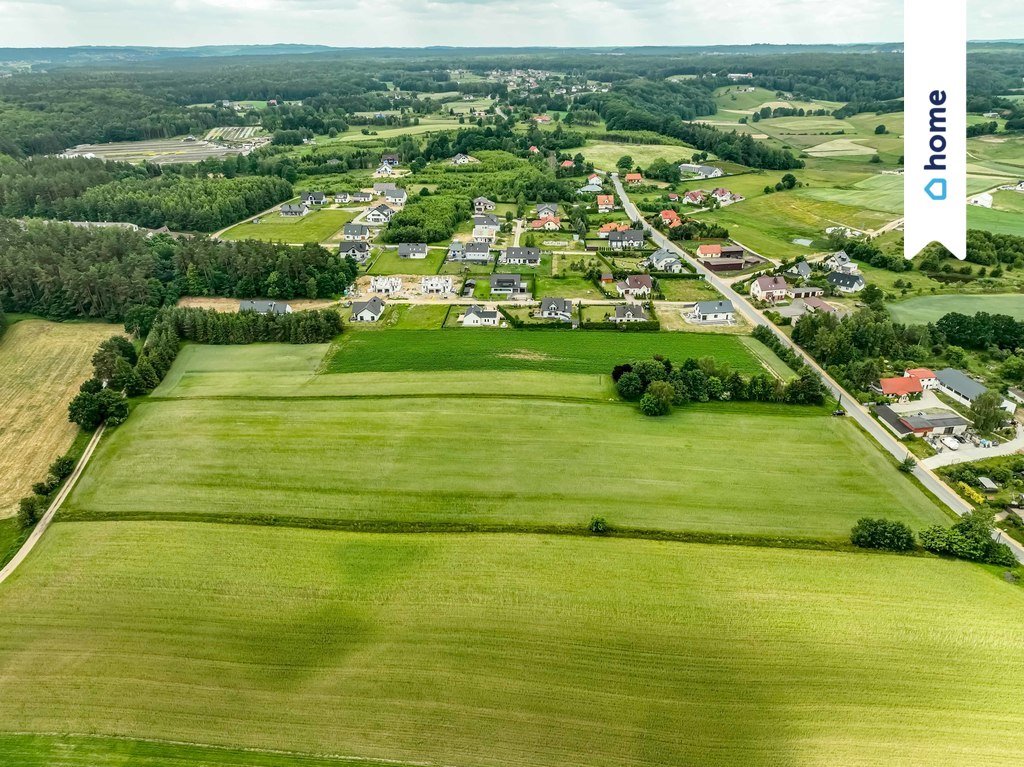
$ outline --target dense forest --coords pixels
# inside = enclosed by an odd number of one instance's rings
[[[174,304],[181,295],[244,297],[263,296],[282,299],[327,297],[341,294],[353,280],[357,270],[355,263],[317,245],[298,247],[252,241],[227,243],[198,238],[147,237],[143,234],[119,228],[84,228],[66,224],[31,221],[25,224],[9,219],[0,219],[0,303],[9,311],[30,312],[54,319],[82,317],[131,322],[138,329],[147,329],[159,307]]]

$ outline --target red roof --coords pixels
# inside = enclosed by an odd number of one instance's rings
[[[597,202],[599,206],[614,206],[614,195],[597,195]]]
[[[902,396],[922,392],[922,388],[919,379],[911,377],[894,377],[888,378],[880,379],[879,384],[883,393],[888,396]]]
[[[638,173],[629,173],[625,175],[626,182],[637,181],[642,181],[642,174]]]
[[[669,209],[665,210],[661,211],[660,215],[662,219],[677,219],[680,217],[676,211]]]
[[[540,151],[538,147],[534,145],[529,147],[529,151],[533,153],[537,153]]]
[[[705,244],[698,247],[698,255],[702,256],[717,255],[721,255],[722,251],[721,245],[717,244]]]
[[[906,375],[918,379],[935,379],[935,374],[932,370],[925,368],[912,368],[905,371]]]
[[[561,167],[566,168],[571,168],[575,166],[575,163],[571,160],[565,160],[561,162]]]
[[[531,227],[537,229],[543,228],[550,222],[560,227],[560,218],[548,216],[540,219],[533,220],[531,223]]]
[[[608,222],[601,226],[599,230],[600,233],[618,231],[625,231],[629,229],[630,225],[626,223],[612,222]]]

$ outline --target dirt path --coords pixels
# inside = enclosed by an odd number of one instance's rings
[[[63,486],[45,513],[21,547],[11,560],[0,572],[0,584],[5,581],[29,555],[41,538],[52,521],[61,506],[73,489],[77,481],[87,464],[100,440],[105,429],[105,425],[101,425],[94,434],[78,462],[75,469]]]

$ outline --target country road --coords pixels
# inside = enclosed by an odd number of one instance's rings
[[[859,426],[897,460],[901,461],[909,455],[907,448],[893,436],[853,397],[825,372],[822,367],[787,336],[781,332],[758,311],[745,296],[737,292],[730,284],[702,266],[696,259],[657,230],[650,228],[652,238],[658,246],[669,250],[684,259],[713,286],[727,298],[733,302],[734,308],[755,326],[763,326],[772,331],[780,341],[792,349],[816,372],[820,375],[827,388]],[[962,515],[973,509],[962,499],[939,477],[930,469],[918,463],[912,475],[942,503],[958,515]],[[628,217],[637,221],[645,220],[635,205],[630,201],[617,173],[611,173],[611,178]],[[1024,546],[1004,536],[1000,539],[1008,544],[1020,562],[1024,562]]]
[[[105,429],[105,425],[101,425],[93,435],[72,473],[68,478],[47,510],[18,551],[10,561],[0,572],[0,583],[4,582],[28,556],[39,541],[52,521],[60,507],[73,489],[77,481],[87,464],[100,440]]]

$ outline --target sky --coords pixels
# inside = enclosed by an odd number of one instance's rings
[[[586,46],[884,42],[902,40],[902,3],[891,0],[714,0],[549,0],[545,2],[518,0],[0,0],[0,47],[37,47],[83,45],[134,45],[181,46],[233,44],[305,43],[346,47],[421,46]],[[970,39],[1024,38],[1024,16],[1019,0],[970,0]],[[966,0],[908,0],[939,6]]]

